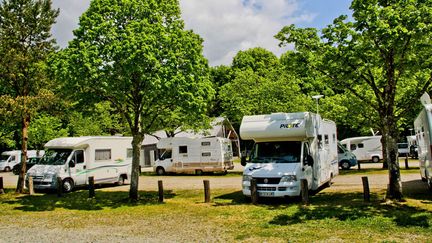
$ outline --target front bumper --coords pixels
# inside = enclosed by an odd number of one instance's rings
[[[293,197],[300,196],[301,194],[300,185],[300,181],[294,181],[292,182],[281,182],[278,184],[257,184],[257,192],[259,197]],[[243,184],[243,190],[242,188],[243,195],[247,196],[251,196],[250,183],[250,181],[243,181],[242,186]]]
[[[50,178],[46,178],[39,176],[33,176],[33,185],[34,189],[42,189],[40,190],[49,189],[55,189],[57,188],[57,184],[56,180],[52,179],[56,177]],[[26,185],[28,188],[28,177],[26,177]]]

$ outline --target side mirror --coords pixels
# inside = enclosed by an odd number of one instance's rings
[[[313,156],[309,155],[307,157],[307,165],[312,166],[313,166],[314,162],[312,157]]]
[[[75,161],[74,160],[70,160],[69,162],[69,166],[70,168],[74,168],[75,166]]]
[[[246,166],[247,161],[246,160],[246,156],[242,156],[241,159],[241,164],[242,166]]]

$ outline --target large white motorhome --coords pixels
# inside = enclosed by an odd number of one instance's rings
[[[339,142],[348,150],[353,153],[356,157],[358,161],[371,161],[376,163],[383,159],[383,156],[381,140],[381,136],[365,136],[361,137],[357,137],[347,138]]]
[[[333,121],[322,119],[319,115],[308,112],[301,112],[297,113],[275,113],[267,115],[244,116],[240,128],[240,137],[245,140],[254,140],[255,144],[248,159],[242,156],[242,165],[245,165],[242,183],[244,196],[251,196],[250,181],[254,178],[257,182],[257,191],[259,197],[276,197],[299,196],[301,192],[300,179],[307,179],[309,190],[316,190],[325,184],[330,185],[331,179],[339,174],[336,130],[336,126]]]
[[[225,172],[234,168],[233,161],[233,154],[231,140],[226,138],[216,137],[190,138],[188,137],[173,137],[169,138],[163,138],[157,143],[157,148],[165,150],[164,152],[156,162],[153,168],[158,175],[162,175],[167,172],[182,173],[192,173],[201,174],[204,172]]]
[[[84,137],[71,137],[57,138],[50,141],[45,145],[45,154],[40,161],[27,172],[27,177],[26,181],[28,182],[28,177],[32,176],[35,189],[53,189],[57,188],[57,176],[62,179],[62,186],[64,191],[68,192],[72,191],[74,187],[88,184],[88,178],[93,175],[95,184],[112,183],[122,185],[126,179],[130,179],[131,170],[132,154],[131,137],[108,136],[94,137],[89,135]]]
[[[429,96],[426,92],[420,99],[423,105],[423,108],[417,117],[414,122],[414,127],[417,141],[418,149],[419,166],[420,170],[421,177],[423,181],[427,182],[429,188],[432,192],[432,147],[431,149],[432,141],[432,106],[431,101]]]
[[[21,162],[21,150],[14,150],[12,151],[6,151],[1,154],[0,161],[0,171],[4,171],[6,172],[10,171],[13,167]],[[27,158],[31,158],[39,156],[38,155],[38,154],[37,150],[28,150],[27,153]],[[45,152],[42,150],[38,152],[40,157]]]

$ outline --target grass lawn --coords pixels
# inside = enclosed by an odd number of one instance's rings
[[[88,199],[87,191],[77,191],[58,198],[56,194],[18,195],[8,189],[6,194],[0,195],[0,222],[8,222],[2,226],[5,231],[24,226],[24,230],[16,230],[17,234],[36,228],[43,234],[52,234],[51,241],[60,240],[62,236],[52,232],[74,231],[80,234],[90,231],[96,231],[91,235],[102,241],[108,241],[107,235],[115,234],[115,241],[214,241],[283,242],[336,241],[375,242],[432,242],[432,194],[405,195],[407,201],[400,203],[382,202],[383,191],[372,194],[372,202],[364,204],[361,192],[342,192],[332,193],[323,191],[311,197],[311,206],[303,206],[296,200],[262,200],[259,205],[252,205],[242,195],[240,191],[234,191],[226,190],[212,190],[212,203],[204,203],[203,191],[197,190],[169,191],[165,193],[165,201],[162,205],[157,202],[157,192],[140,192],[141,200],[137,203],[132,203],[127,200],[128,192],[110,192],[97,190],[95,199]]]

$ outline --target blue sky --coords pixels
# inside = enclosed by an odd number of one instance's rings
[[[212,66],[219,65],[229,65],[236,52],[259,46],[268,49],[278,56],[292,47],[279,48],[277,40],[273,37],[283,26],[294,24],[300,27],[314,27],[320,29],[332,23],[333,19],[343,14],[350,15],[350,0],[179,0],[183,18],[187,29],[191,29],[204,39],[204,54]],[[53,35],[61,47],[66,47],[69,40],[73,38],[72,30],[78,27],[78,17],[88,8],[90,0],[53,0],[53,6],[60,9],[60,15],[57,20],[57,24],[53,28]]]

